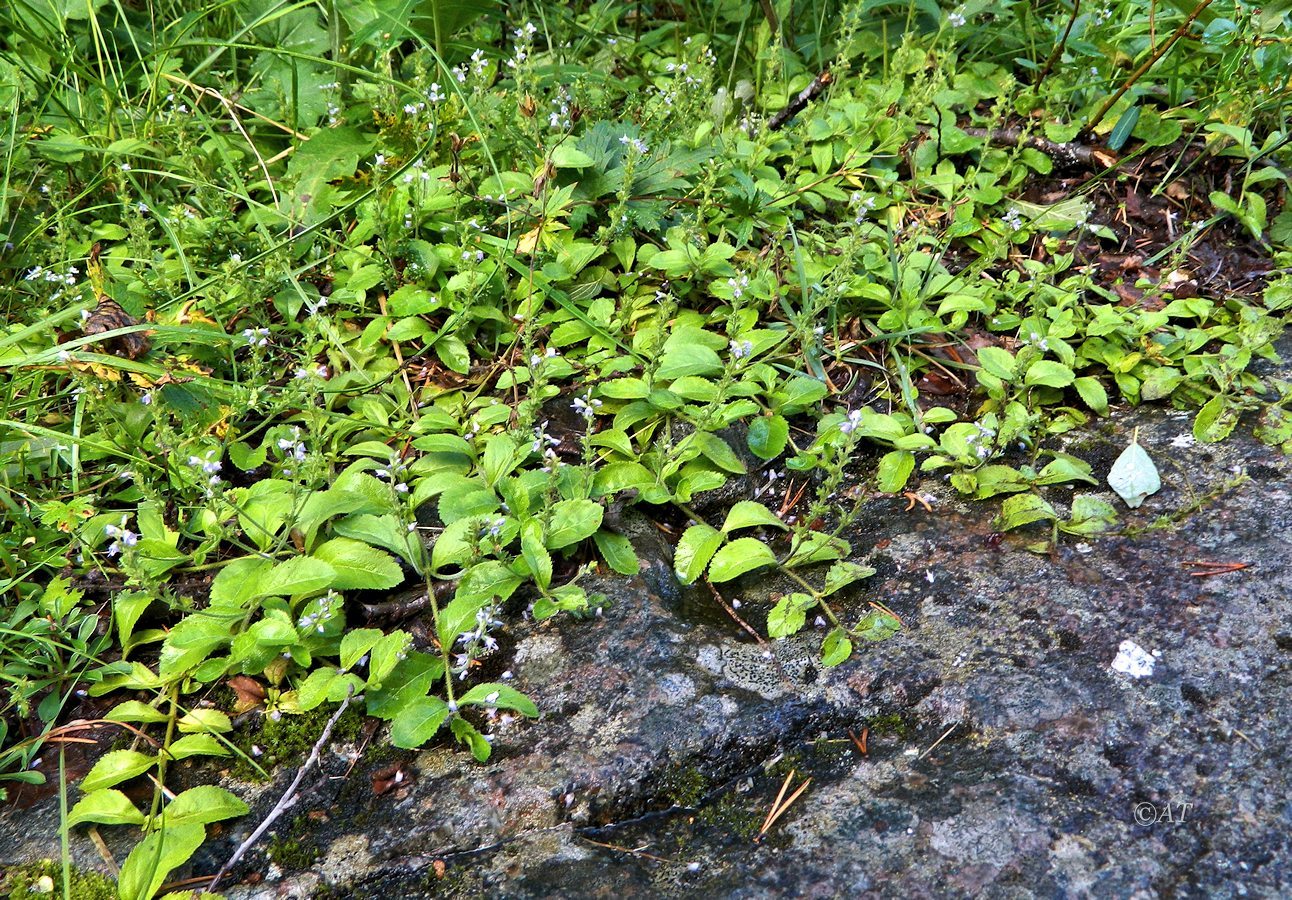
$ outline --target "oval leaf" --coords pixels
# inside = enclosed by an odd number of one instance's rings
[[[715,582],[726,582],[754,569],[776,564],[776,557],[768,546],[755,538],[739,538],[723,546],[715,555],[709,568],[709,579]]]

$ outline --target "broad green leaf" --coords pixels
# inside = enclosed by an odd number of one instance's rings
[[[829,632],[823,641],[821,649],[821,662],[824,667],[829,668],[836,666],[847,660],[852,655],[853,645],[843,628],[836,627]]]
[[[538,716],[538,709],[530,698],[516,689],[506,685],[493,683],[484,683],[473,687],[459,698],[459,705],[476,705],[514,710],[521,713],[527,717],[534,718]]]
[[[150,833],[131,851],[121,869],[118,879],[118,895],[121,900],[150,900],[167,880],[171,871],[186,862],[205,840],[205,827],[194,823],[169,827]]]
[[[86,794],[104,788],[108,788],[144,773],[156,765],[158,758],[137,751],[124,749],[109,752],[100,758],[81,781],[80,788]]]
[[[383,632],[375,628],[364,628],[348,631],[342,638],[339,653],[340,668],[346,672],[354,668],[361,658],[371,650],[383,636]]]
[[[901,630],[901,622],[891,615],[879,610],[871,610],[862,617],[853,631],[853,635],[868,641],[875,642],[886,640]]]
[[[596,532],[594,539],[599,551],[611,569],[623,575],[637,575],[640,570],[640,563],[630,540],[622,535],[603,528]]]
[[[1098,379],[1090,376],[1084,376],[1075,379],[1074,386],[1082,400],[1091,410],[1100,415],[1105,415],[1108,410],[1108,399],[1106,391]]]
[[[806,623],[806,613],[819,602],[812,596],[802,593],[794,593],[782,597],[768,614],[767,627],[768,636],[773,639],[785,637],[795,634],[803,628]]]
[[[382,684],[401,660],[405,657],[412,642],[412,637],[407,631],[397,630],[384,635],[371,649],[368,670],[367,684],[375,686]]]
[[[142,825],[147,817],[121,791],[114,789],[98,789],[85,794],[69,813],[64,827],[69,828],[89,822],[103,824],[126,825]]]
[[[225,789],[214,785],[200,785],[179,793],[163,810],[164,827],[168,829],[191,824],[203,825],[244,815],[250,810],[246,803]]]
[[[471,723],[460,717],[455,717],[450,724],[451,730],[459,742],[467,745],[478,762],[484,762],[488,760],[491,754],[491,747],[489,743]]]
[[[391,721],[390,735],[392,745],[404,749],[415,749],[433,738],[450,714],[446,702],[437,697],[424,696],[414,700],[397,713]]]
[[[822,596],[829,596],[859,580],[872,576],[877,571],[873,568],[848,561],[838,561],[831,566],[826,575],[825,582],[822,592]]]
[[[195,756],[229,756],[233,753],[213,735],[205,733],[183,735],[168,745],[165,752],[174,759],[183,759]]]
[[[325,560],[309,557],[294,557],[275,565],[261,576],[257,588],[257,595],[262,596],[300,596],[320,592],[331,586],[337,578],[337,572]]]
[[[977,349],[978,360],[983,370],[1007,382],[1013,379],[1014,374],[1015,358],[1007,351],[999,347],[990,346]]]
[[[521,529],[521,544],[522,556],[540,589],[545,590],[550,586],[553,572],[553,564],[551,555],[545,547],[542,524],[539,520],[531,518],[526,520]]]
[[[228,715],[221,710],[208,708],[196,708],[189,711],[177,721],[176,726],[181,733],[226,733],[232,731],[233,726]]]
[[[766,526],[785,530],[789,527],[778,518],[761,502],[746,500],[735,503],[729,510],[721,530],[727,533],[743,528],[759,526]]]
[[[886,493],[895,493],[905,487],[915,467],[915,455],[907,450],[894,450],[885,454],[881,459],[878,467],[877,478],[879,490]]]
[[[725,540],[726,536],[721,532],[704,523],[691,526],[684,532],[674,552],[674,568],[682,584],[690,584],[700,577],[715,553]]]
[[[1052,506],[1036,493],[1023,493],[1008,497],[1002,504],[1001,511],[996,520],[996,525],[999,530],[1006,531],[1040,521],[1052,521],[1058,518]]]
[[[332,683],[339,677],[339,671],[331,667],[322,667],[313,669],[300,685],[297,692],[298,703],[302,711],[312,710],[324,702],[328,697]]]
[[[725,441],[713,433],[700,431],[693,434],[693,439],[703,455],[718,468],[733,474],[743,474],[747,471],[745,465]]]
[[[821,532],[809,531],[796,536],[792,542],[790,552],[785,563],[788,567],[797,567],[810,564],[841,559],[850,552],[850,546],[843,539],[831,536]]]
[[[351,538],[338,537],[324,543],[314,551],[313,558],[326,564],[335,573],[328,587],[338,590],[376,590],[394,587],[404,581],[404,574],[397,560],[386,552]]]
[[[767,416],[761,416],[753,420],[749,427],[747,442],[750,451],[764,461],[774,459],[783,453],[787,444],[789,431],[787,419],[778,414]]]
[[[559,549],[569,546],[592,536],[600,528],[604,512],[603,506],[593,501],[585,499],[559,501],[554,504],[545,539],[548,549]]]
[[[1024,380],[1025,384],[1046,386],[1056,388],[1062,388],[1074,383],[1075,375],[1069,367],[1050,360],[1037,360],[1028,367]]]
[[[729,581],[752,570],[777,563],[776,558],[770,548],[761,541],[754,538],[739,538],[725,545],[718,550],[710,564],[708,577],[711,581],[719,583]]]
[[[118,704],[103,717],[106,721],[125,722],[157,723],[168,721],[169,716],[155,708],[136,700],[129,700]]]

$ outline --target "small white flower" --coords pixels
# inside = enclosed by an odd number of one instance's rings
[[[428,94],[428,98],[431,103],[438,103],[445,99],[445,95],[441,90],[439,83],[432,83]]]
[[[1011,207],[1002,218],[1002,221],[1010,227],[1012,231],[1018,232],[1023,226],[1020,211],[1015,207]]]
[[[748,357],[752,352],[753,346],[750,340],[740,341],[732,340],[730,343],[730,349],[733,357],[738,360]]]
[[[848,413],[847,420],[839,425],[839,430],[843,433],[848,434],[853,432],[860,424],[864,413],[860,410],[853,410]]]
[[[122,172],[130,172],[132,169],[131,165],[127,162],[123,162],[120,167]]]
[[[948,21],[953,27],[957,28],[961,27],[967,22],[962,12],[956,10],[947,15]]]

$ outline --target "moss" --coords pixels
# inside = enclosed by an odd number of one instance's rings
[[[0,894],[12,900],[32,900],[63,896],[63,878],[61,861],[47,859],[8,869],[0,881]],[[67,895],[68,900],[115,900],[117,893],[115,880],[101,873],[90,871],[83,871],[73,867],[70,873],[70,891]]]
[[[691,807],[698,805],[710,788],[709,779],[695,767],[680,767],[667,771],[661,778],[659,795],[665,798],[674,806]]]
[[[735,841],[744,842],[752,841],[759,833],[767,812],[750,808],[740,801],[735,794],[728,792],[702,809],[696,817],[696,821],[704,826],[717,829]]]
[[[901,740],[909,739],[914,733],[915,729],[913,719],[898,713],[890,713],[871,718],[866,723],[872,737],[895,737]]]
[[[313,866],[320,854],[319,846],[310,837],[313,831],[306,816],[298,815],[292,821],[285,833],[275,835],[267,844],[266,852],[270,860],[286,872],[298,872],[306,870]]]
[[[259,718],[255,727],[244,730],[234,741],[245,756],[238,756],[231,768],[233,776],[246,781],[260,781],[264,780],[253,765],[253,761],[269,772],[279,765],[298,765],[317,741],[334,709],[321,707],[301,714],[285,714],[276,720],[266,715]],[[344,713],[333,728],[331,741],[354,741],[362,731],[364,715],[352,705]],[[259,749],[260,755],[256,756],[251,750],[253,745]]]

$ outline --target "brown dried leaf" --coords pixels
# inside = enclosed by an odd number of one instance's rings
[[[105,295],[99,295],[97,304],[84,321],[82,328],[85,335],[91,336],[141,324],[131,316],[114,300]],[[116,336],[104,341],[104,349],[111,354],[134,360],[148,351],[150,344],[144,333],[137,332]]]

